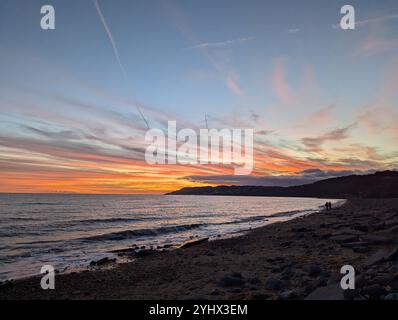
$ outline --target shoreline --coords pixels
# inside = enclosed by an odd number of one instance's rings
[[[161,252],[149,252],[131,262],[118,264],[112,269],[55,274],[55,290],[41,290],[39,276],[15,280],[0,286],[0,299],[215,299],[290,299],[323,298],[334,293],[336,298],[344,298],[342,289],[339,293],[335,287],[341,277],[340,268],[347,263],[355,266],[358,271],[367,276],[367,261],[376,254],[384,258],[376,262],[380,270],[371,267],[374,277],[370,274],[371,279],[384,276],[388,286],[363,279],[365,290],[353,290],[359,294],[349,293],[355,298],[376,298],[385,297],[398,290],[398,265],[393,263],[398,256],[397,244],[398,218],[398,199],[379,199],[377,200],[348,200],[341,207],[255,228],[240,236],[201,243],[184,248]]]
[[[225,239],[241,236],[254,229],[274,223],[288,221],[296,218],[300,216],[317,213],[323,209],[325,205],[319,203],[305,209],[296,209],[292,207],[288,210],[279,212],[276,208],[276,213],[268,213],[258,214],[261,210],[251,216],[235,217],[233,221],[223,221],[215,223],[205,223],[193,221],[186,223],[188,228],[194,225],[207,227],[213,224],[221,226],[210,232],[194,229],[192,231],[191,236],[181,237],[176,236],[174,240],[170,240],[158,241],[158,243],[140,238],[137,239],[133,238],[128,241],[114,241],[113,248],[106,248],[99,243],[97,251],[86,254],[76,258],[72,261],[65,262],[56,258],[51,260],[43,260],[42,264],[46,264],[53,265],[57,274],[68,274],[74,272],[94,271],[100,269],[108,269],[114,267],[118,264],[131,262],[147,254],[157,251],[161,252],[166,251],[175,250],[189,242],[200,240],[206,238],[210,241]],[[35,264],[35,268],[16,268],[9,273],[8,277],[0,277],[0,283],[8,281],[15,281],[40,275],[39,271],[42,265]],[[332,199],[335,209],[347,200],[342,199]],[[170,228],[180,228],[180,225],[171,225]],[[100,234],[93,237],[104,237],[108,234]],[[321,199],[326,202],[329,199]],[[227,225],[233,227],[224,228]],[[128,232],[129,231],[123,231],[119,233]],[[109,235],[113,236],[112,231]],[[155,226],[153,230],[157,231]],[[147,230],[151,230],[150,226]]]

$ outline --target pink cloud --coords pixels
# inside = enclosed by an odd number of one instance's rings
[[[327,107],[319,110],[311,115],[309,119],[309,123],[321,125],[325,125],[331,123],[333,120],[333,113],[334,107],[335,106],[331,105]]]
[[[238,83],[239,77],[239,76],[236,72],[232,71],[227,74],[225,79],[227,87],[235,94],[239,96],[243,96],[244,94],[243,90],[240,87]]]
[[[398,40],[395,38],[387,38],[383,35],[379,35],[371,34],[370,36],[366,38],[360,46],[358,50],[355,55],[360,56],[369,56],[380,53],[386,52],[386,51],[398,48]]]
[[[294,100],[294,94],[287,81],[285,75],[285,70],[284,61],[282,58],[278,58],[274,71],[273,76],[273,88],[278,98],[284,103],[289,104],[293,102]]]

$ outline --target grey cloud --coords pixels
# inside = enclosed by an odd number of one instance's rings
[[[348,138],[348,134],[351,129],[355,126],[355,123],[345,127],[336,129],[316,137],[308,137],[302,138],[302,142],[309,151],[318,151],[322,150],[322,144],[329,141],[340,141],[345,139]]]

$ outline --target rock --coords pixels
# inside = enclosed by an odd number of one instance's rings
[[[268,278],[265,284],[266,289],[274,291],[277,291],[281,289],[282,287],[282,281],[279,280],[275,278]]]
[[[366,267],[370,267],[377,263],[382,262],[389,253],[388,251],[384,250],[380,250],[378,251],[369,257],[364,261],[364,266]]]
[[[297,242],[303,239],[304,238],[302,234],[298,233],[294,233],[292,237],[291,237],[294,242]]]
[[[92,261],[90,262],[90,266],[99,266],[109,263],[115,262],[116,260],[115,258],[111,259],[109,257],[105,257],[97,261]]]
[[[134,249],[132,248],[124,248],[122,249],[118,249],[109,251],[110,253],[114,253],[120,255],[118,256],[126,255],[130,254],[134,252]]]
[[[153,254],[159,253],[159,251],[151,249],[142,249],[144,250],[140,250],[135,253],[136,256],[139,257],[147,256]]]
[[[304,227],[300,227],[296,226],[297,227],[292,227],[291,230],[293,232],[305,232],[312,231],[312,229]]]
[[[5,281],[0,283],[0,289],[3,289],[8,288],[12,286],[13,286],[13,282],[9,280],[7,280]]]
[[[362,288],[361,292],[366,295],[367,295],[372,298],[378,298],[385,293],[385,289],[380,285],[378,284],[374,284],[372,285],[366,286]]]
[[[341,246],[343,247],[350,248],[365,247],[369,244],[361,241],[354,241],[356,242],[352,242],[342,243]]]
[[[363,240],[370,243],[371,244],[383,244],[388,243],[390,242],[390,238],[385,236],[379,235],[367,235],[363,237]]]
[[[395,278],[394,275],[390,274],[382,274],[384,275],[379,275],[373,278],[371,282],[374,284],[378,284],[379,285],[384,286],[388,285],[393,282]]]
[[[370,251],[369,247],[364,247],[361,246],[357,247],[353,247],[352,250],[357,253],[368,253]]]
[[[398,219],[389,219],[391,220],[386,220],[385,222],[385,226],[389,228],[395,226],[397,226],[398,224]]]
[[[398,300],[398,293],[391,293],[389,294],[384,297],[384,300]]]
[[[398,226],[394,226],[392,227],[387,230],[384,231],[388,233],[394,234],[398,233]]]
[[[241,278],[230,276],[226,275],[228,276],[225,276],[219,281],[218,286],[223,287],[230,287],[243,286],[245,282]]]
[[[387,261],[392,261],[398,258],[398,248],[396,248],[392,250],[386,254],[384,258],[386,262]]]
[[[353,229],[356,230],[364,232],[368,232],[369,228],[367,225],[357,224],[353,226]]]
[[[282,271],[283,269],[282,270],[281,266],[274,266],[271,270],[272,273],[278,273]]]
[[[343,300],[344,298],[343,291],[340,286],[340,283],[334,283],[325,287],[321,287],[317,289],[310,294],[304,299],[306,300]]]
[[[333,235],[330,233],[326,233],[324,234],[323,234],[319,237],[324,240],[328,239]]]
[[[279,299],[284,300],[292,299],[295,295],[295,292],[292,290],[287,290],[289,291],[284,291],[279,295]]]
[[[232,277],[237,278],[242,278],[242,274],[239,272],[235,272],[231,274]]]
[[[348,289],[343,291],[344,298],[348,300],[352,300],[356,298],[358,295],[358,291],[356,290]]]
[[[330,236],[330,240],[333,241],[340,243],[354,242],[355,241],[358,239],[358,236],[354,235],[339,235],[331,237]]]
[[[369,279],[369,277],[374,277],[376,273],[376,271],[372,268],[369,269],[365,271],[365,272]]]
[[[381,230],[385,228],[385,224],[384,222],[381,222],[377,223],[373,225],[373,229],[377,231],[377,230]]]
[[[259,293],[256,293],[252,295],[250,299],[253,300],[267,300],[270,296],[271,295]]]
[[[280,276],[280,279],[283,280],[288,280],[292,277],[294,273],[290,270],[286,270],[282,272]]]
[[[261,283],[261,280],[256,277],[248,279],[248,282],[251,284],[255,284],[253,285]]]
[[[310,277],[315,277],[319,275],[322,271],[322,269],[318,266],[314,265],[310,265],[308,268],[308,273]]]
[[[360,274],[355,277],[355,285],[357,288],[361,288],[362,287],[366,284],[366,280],[364,274]]]
[[[325,280],[329,279],[331,274],[329,273],[331,272],[325,271],[322,270],[319,274],[320,279],[324,279]]]
[[[292,242],[290,241],[285,241],[287,242],[282,242],[280,245],[280,246],[285,248],[290,246]]]
[[[210,239],[208,238],[202,238],[204,239],[200,239],[188,241],[184,243],[179,247],[181,248],[186,248],[194,246],[208,241]]]
[[[220,293],[218,289],[213,290],[210,294],[210,295],[215,296],[219,295]]]

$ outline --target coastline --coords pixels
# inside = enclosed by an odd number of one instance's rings
[[[6,206],[0,222],[0,229],[4,228],[0,236],[0,242],[8,245],[0,246],[0,284],[7,280],[16,280],[38,275],[43,265],[52,265],[58,274],[98,269],[110,265],[109,260],[116,259],[115,264],[128,262],[153,250],[165,251],[175,249],[189,241],[207,238],[211,241],[241,235],[248,231],[268,224],[291,219],[301,215],[318,212],[323,208],[327,199],[279,198],[207,197],[203,198],[195,196],[157,196],[137,197],[111,196],[104,199],[98,195],[81,197],[67,196],[23,196],[6,199]],[[30,211],[43,213],[32,218]],[[334,207],[339,200],[333,199]],[[121,210],[117,203],[123,203]],[[90,210],[97,211],[91,214]],[[64,212],[76,212],[70,214]],[[9,228],[11,222],[13,227]]]
[[[192,246],[164,252],[151,251],[132,262],[120,264],[111,269],[61,274],[57,274],[55,280],[55,290],[41,290],[39,277],[24,278],[0,285],[0,299],[204,299],[306,299],[344,298],[343,293],[349,298],[384,298],[398,290],[398,245],[398,199],[386,199],[368,200],[350,200],[340,207],[329,211],[323,211],[283,222],[279,222],[254,229],[241,236],[200,243]],[[350,290],[350,296],[341,290],[335,290],[341,278],[340,267],[351,264],[362,278],[358,284],[358,290]]]

